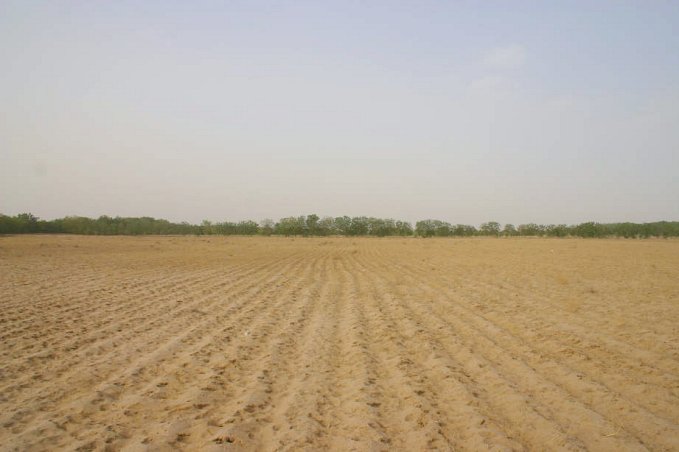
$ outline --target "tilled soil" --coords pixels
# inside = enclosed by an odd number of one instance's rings
[[[0,236],[0,448],[4,450],[171,450],[487,450],[679,450],[679,240],[329,238]]]

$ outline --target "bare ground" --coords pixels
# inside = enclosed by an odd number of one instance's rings
[[[0,447],[4,450],[102,449],[121,450],[320,450],[679,450],[679,240],[494,239],[334,239],[32,236],[0,238]]]

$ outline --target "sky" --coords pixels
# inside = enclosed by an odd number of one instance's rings
[[[46,220],[71,215],[149,216],[191,222],[274,218],[307,214],[389,217],[411,221],[428,218],[477,225],[488,220],[515,224],[679,220],[679,2],[661,1],[474,2],[470,1],[228,1],[1,1],[0,6],[0,213],[12,215],[26,211]]]

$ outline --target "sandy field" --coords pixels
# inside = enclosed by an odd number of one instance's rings
[[[679,450],[679,240],[324,238],[0,236],[0,449],[5,450],[426,450]]]

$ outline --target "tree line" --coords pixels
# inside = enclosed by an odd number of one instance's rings
[[[424,220],[416,222],[415,235],[426,237],[439,236],[443,237],[458,236],[494,236],[501,237],[524,236],[551,237],[565,237],[569,236],[589,238],[620,237],[628,238],[679,237],[679,221],[665,221],[646,223],[633,223],[629,222],[617,223],[607,223],[587,222],[576,225],[557,224],[543,225],[532,223],[515,226],[511,224],[501,225],[496,222],[482,223],[478,229],[473,226],[459,224],[455,225],[438,220]]]
[[[0,215],[0,234],[53,233],[96,235],[238,235],[322,236],[338,235],[347,236],[378,236],[460,237],[483,236],[508,237],[517,236],[574,237],[623,237],[628,238],[679,237],[679,221],[665,221],[646,223],[604,223],[588,222],[575,225],[541,225],[532,223],[515,226],[511,224],[502,225],[494,221],[481,224],[478,228],[470,225],[454,224],[439,220],[429,219],[416,222],[414,229],[408,221],[361,216],[321,217],[315,214],[281,218],[277,221],[266,219],[259,222],[248,220],[237,222],[211,222],[206,220],[198,225],[185,222],[177,223],[150,217],[117,217],[101,216],[95,219],[78,216],[70,216],[53,220],[42,220],[30,213],[24,213],[14,216]]]

